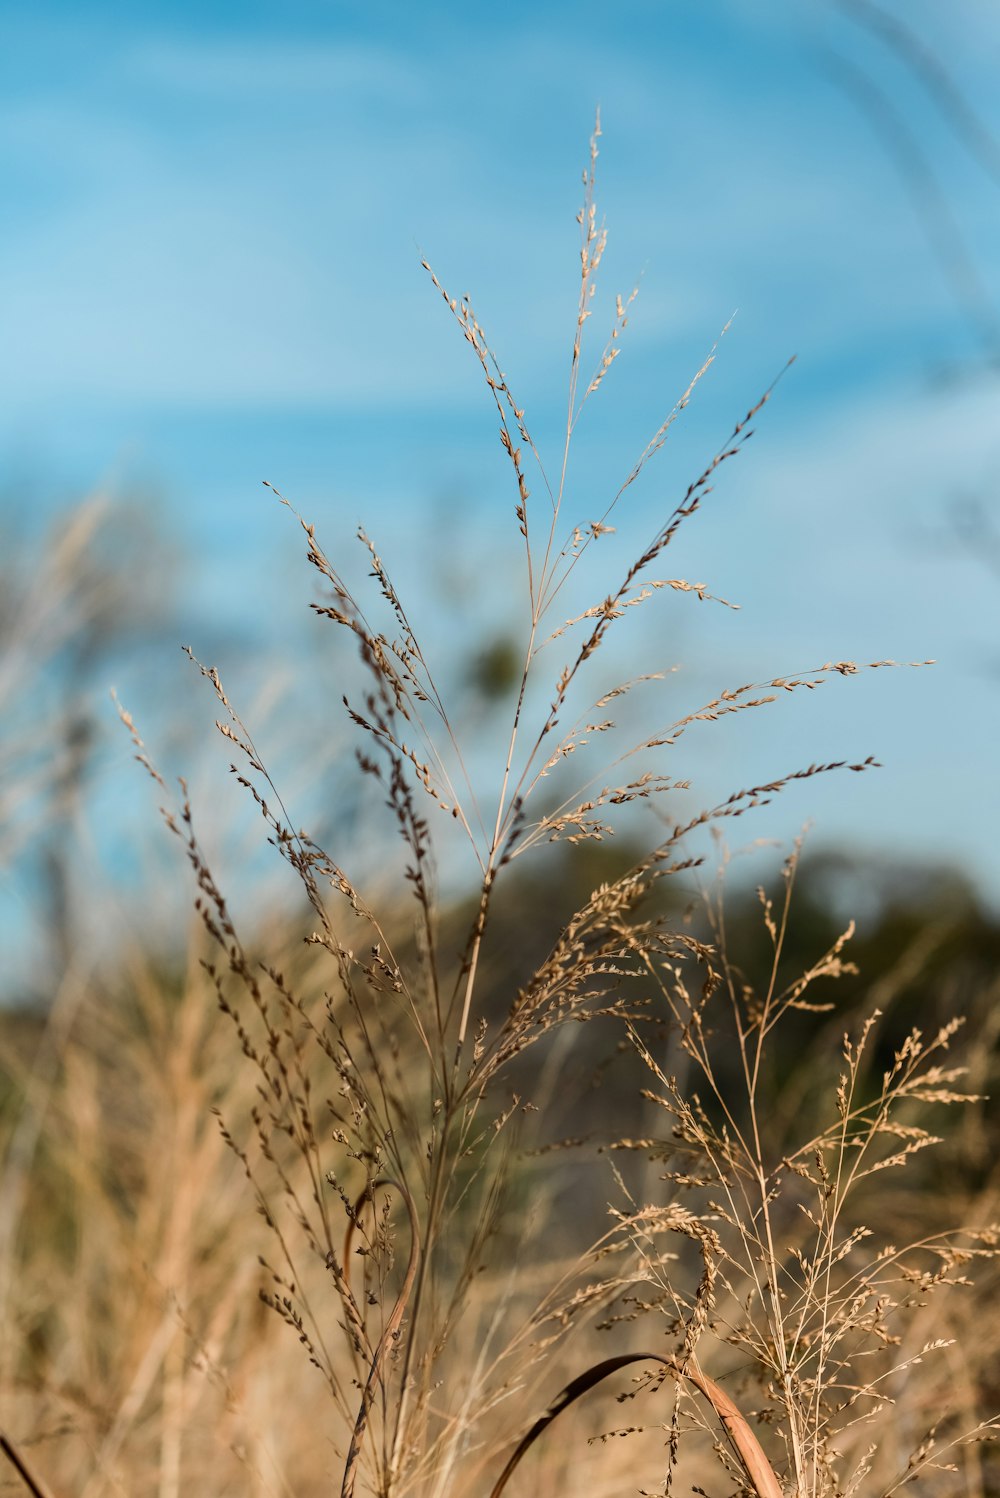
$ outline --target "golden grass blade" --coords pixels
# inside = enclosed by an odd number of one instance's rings
[[[499,1498],[512,1474],[529,1448],[564,1409],[612,1374],[636,1362],[653,1361],[666,1368],[676,1380],[688,1379],[711,1404],[740,1459],[758,1498],[783,1498],[781,1485],[754,1433],[734,1403],[716,1382],[691,1365],[683,1365],[679,1360],[652,1353],[633,1353],[619,1355],[597,1363],[566,1385],[551,1406],[534,1424],[512,1454],[490,1494],[490,1498]]]

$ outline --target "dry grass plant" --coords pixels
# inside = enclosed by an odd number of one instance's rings
[[[43,1471],[55,1492],[97,1495],[144,1492],[179,1498],[183,1482],[196,1477],[210,1491],[285,1495],[315,1487],[318,1463],[302,1438],[302,1424],[322,1419],[321,1391],[301,1390],[294,1421],[278,1409],[275,1388],[285,1362],[285,1332],[255,1299],[261,1274],[246,1218],[245,1186],[219,1133],[213,1109],[244,1117],[256,1098],[254,1076],[234,1065],[228,1035],[217,1023],[213,993],[201,966],[206,944],[198,928],[183,962],[171,970],[139,947],[123,948],[113,975],[70,974],[46,1022],[5,1026],[0,1055],[3,1153],[0,1285],[5,1336],[0,1355],[3,1420],[36,1478]]]
[[[690,816],[673,811],[687,781],[664,771],[691,726],[767,706],[863,668],[844,660],[727,687],[656,727],[596,774],[574,779],[592,743],[613,732],[612,705],[660,673],[642,673],[586,698],[594,660],[621,618],[667,591],[712,600],[705,585],[659,571],[670,546],[709,496],[720,469],[740,453],[770,392],[752,406],[625,571],[570,621],[553,622],[557,603],[686,407],[715,354],[710,354],[595,521],[567,519],[571,445],[584,409],[610,373],[636,292],[617,300],[612,330],[589,378],[583,373],[585,335],[607,239],[594,203],[599,120],[584,177],[579,286],[564,443],[551,478],[469,299],[453,299],[426,267],[480,366],[513,476],[527,583],[526,641],[492,806],[473,788],[441,687],[375,546],[362,532],[374,597],[360,601],[302,520],[308,556],[324,591],[314,610],[354,640],[368,684],[344,706],[362,738],[356,764],[383,799],[403,848],[411,918],[374,906],[347,866],[297,829],[216,669],[194,661],[214,691],[237,775],[308,901],[307,960],[262,958],[261,932],[245,939],[203,850],[186,793],[176,807],[126,712],[122,714],[196,875],[198,911],[211,945],[202,967],[240,1042],[242,1084],[206,1079],[176,1127],[188,1161],[169,1187],[196,1197],[145,1237],[163,1244],[153,1279],[169,1290],[190,1342],[155,1341],[164,1302],[140,1316],[151,1379],[163,1382],[159,1492],[173,1495],[199,1453],[186,1451],[185,1419],[194,1416],[191,1371],[240,1319],[248,1248],[231,1182],[200,1160],[205,1105],[221,1107],[224,1139],[240,1160],[270,1234],[261,1299],[303,1346],[327,1402],[312,1439],[342,1496],[500,1492],[546,1426],[607,1377],[633,1368],[624,1398],[641,1401],[665,1446],[656,1491],[668,1491],[699,1428],[709,1439],[701,1479],[765,1497],[894,1492],[901,1482],[933,1471],[937,1492],[955,1443],[983,1440],[995,1427],[978,1415],[968,1431],[947,1429],[908,1395],[907,1380],[948,1339],[923,1333],[923,1304],[996,1247],[996,1229],[925,1235],[905,1252],[869,1235],[851,1204],[934,1142],[916,1111],[963,1100],[957,1070],[942,1061],[955,1029],[905,1041],[881,1079],[871,1071],[872,1020],[823,1064],[832,1088],[830,1117],[798,1139],[768,1117],[773,1048],[789,1021],[827,1008],[811,988],[844,968],[844,942],[822,955],[808,973],[778,982],[796,859],[786,865],[784,902],[762,907],[775,958],[767,992],[751,993],[727,950],[721,906],[707,936],[657,903],[658,891],[705,860],[691,841],[815,775],[874,767],[873,758],[787,769]],[[539,1179],[519,1149],[539,1142],[524,1057],[577,1044],[578,1024],[615,1021],[634,1049],[638,1082],[665,1131],[616,1142],[616,1205],[606,1234],[581,1246],[538,1205],[539,1238],[531,1245],[523,1192]],[[643,802],[660,809],[660,836],[644,858],[592,890],[499,1015],[485,1003],[490,921],[497,885],[531,849],[610,837],[615,817]],[[475,913],[458,954],[443,935],[435,859],[439,820],[463,836],[478,876]],[[115,1489],[114,1463],[143,1403],[134,1383],[92,1464],[87,1498]],[[296,1491],[280,1460],[269,1463],[248,1437],[244,1449],[253,1492]],[[195,999],[163,1042],[165,1057],[211,1044]],[[860,1431],[891,1408],[895,1448],[869,1450]],[[218,1264],[198,1285],[199,1313],[181,1290],[191,1266]],[[563,669],[549,674],[546,645],[564,647]],[[196,1235],[175,1243],[171,1225],[183,1220]],[[594,1359],[597,1332],[617,1347]]]
[[[804,973],[783,974],[781,960],[799,857],[799,848],[785,861],[780,899],[758,892],[774,959],[765,991],[750,986],[728,950],[721,892],[709,901],[714,937],[710,979],[694,990],[680,969],[645,952],[642,960],[676,1022],[682,1068],[668,1071],[635,1025],[631,1037],[651,1076],[647,1096],[666,1119],[661,1137],[619,1141],[619,1148],[660,1158],[673,1200],[665,1208],[632,1202],[622,1221],[645,1260],[652,1296],[643,1304],[700,1331],[699,1356],[728,1366],[740,1391],[739,1405],[776,1434],[782,1455],[771,1460],[797,1495],[891,1493],[921,1477],[943,1493],[960,1454],[963,1492],[989,1491],[979,1447],[995,1438],[1000,1422],[982,1409],[985,1390],[972,1377],[959,1397],[952,1358],[933,1358],[959,1346],[957,1332],[968,1332],[962,1308],[945,1289],[971,1285],[970,1271],[996,1261],[1000,1239],[994,1183],[945,1230],[932,1202],[914,1213],[890,1208],[886,1172],[919,1169],[919,1155],[944,1141],[927,1127],[927,1113],[983,1101],[964,1087],[967,1067],[949,1064],[948,1050],[963,1021],[953,1018],[928,1037],[915,1026],[887,1056],[877,1054],[881,1009],[854,1016],[854,1033],[841,1029],[838,1059],[831,1045],[811,1057],[793,1049],[794,1069],[820,1094],[781,1114],[773,1053],[792,1015],[820,1016],[835,1010],[823,984],[854,970],[845,957],[852,927]],[[657,1251],[657,1238],[678,1231],[704,1244],[705,1273],[696,1291],[684,1291],[672,1255]],[[896,1241],[900,1227],[919,1230],[913,1240]]]

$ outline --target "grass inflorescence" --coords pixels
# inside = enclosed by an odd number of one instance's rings
[[[176,805],[125,710],[121,713],[195,874],[200,936],[163,1012],[144,973],[150,1020],[121,1043],[139,1073],[167,1058],[160,1084],[111,1109],[79,1055],[46,1073],[44,1103],[25,1094],[24,1117],[63,1110],[65,1156],[44,1163],[79,1194],[53,1213],[51,1278],[86,1272],[74,1305],[22,1315],[37,1343],[59,1344],[40,1322],[61,1317],[69,1341],[88,1342],[88,1316],[120,1328],[95,1371],[78,1346],[55,1371],[27,1353],[8,1369],[18,1430],[32,1429],[23,1368],[45,1387],[44,1407],[85,1435],[78,1492],[110,1494],[142,1470],[171,1498],[186,1480],[223,1492],[197,1389],[253,1493],[444,1494],[515,1491],[521,1458],[545,1462],[546,1431],[558,1417],[577,1441],[580,1473],[609,1448],[622,1471],[662,1493],[684,1480],[771,1498],[888,1493],[931,1472],[937,1492],[975,1483],[969,1455],[995,1432],[973,1369],[951,1413],[941,1407],[961,1318],[950,1291],[995,1256],[999,1234],[977,1199],[955,1230],[925,1221],[899,1245],[880,1184],[937,1143],[926,1115],[976,1102],[948,1057],[957,1021],[926,1037],[914,1028],[883,1062],[876,1016],[832,1019],[831,983],[850,971],[848,930],[802,972],[784,971],[798,850],[784,864],[779,895],[760,894],[770,964],[762,988],[744,976],[715,888],[691,909],[710,852],[703,837],[815,776],[876,768],[874,756],[786,766],[694,812],[680,810],[692,781],[676,767],[688,730],[893,663],[832,661],[730,685],[657,721],[594,768],[626,698],[664,676],[660,661],[604,685],[596,675],[622,619],[667,597],[732,607],[702,583],[666,574],[666,556],[750,437],[775,387],[753,402],[645,542],[567,620],[564,606],[716,357],[711,352],[595,519],[571,513],[570,450],[585,407],[600,391],[619,353],[637,293],[617,297],[610,334],[588,379],[586,332],[608,236],[596,216],[597,123],[583,180],[578,287],[564,441],[548,467],[469,298],[454,298],[425,267],[473,352],[510,466],[525,582],[523,643],[490,797],[468,764],[448,704],[448,666],[433,667],[373,539],[360,532],[371,592],[360,597],[298,516],[320,592],[312,607],[361,658],[362,686],[344,697],[362,785],[375,788],[403,857],[399,889],[356,875],[349,849],[331,852],[296,825],[217,669],[189,655],[214,694],[233,772],[300,887],[305,921],[296,944],[264,924],[247,936],[211,866],[185,786]],[[645,808],[655,833],[645,851],[612,865],[544,937],[540,961],[513,961],[516,981],[498,995],[491,939],[503,891],[529,856],[579,856]],[[626,1135],[612,1107],[599,1149],[550,1133],[562,1067],[587,1047],[619,1057],[614,1103],[627,1094],[643,1132]],[[88,1216],[102,1212],[107,1241],[141,1243],[143,1274],[121,1263],[107,1287]],[[598,1388],[609,1379],[630,1413],[623,1427],[602,1431]],[[578,1211],[560,1199],[561,1168],[574,1163]],[[44,1490],[21,1446],[8,1446],[23,1480]],[[585,1208],[610,1196],[609,1215],[594,1233]],[[463,858],[475,886],[466,901],[453,898]],[[166,1164],[159,1175],[138,1146],[158,1140]],[[303,1376],[283,1356],[284,1339],[302,1345]],[[209,1024],[207,994],[232,1028]]]

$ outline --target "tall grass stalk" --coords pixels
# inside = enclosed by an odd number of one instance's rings
[[[320,581],[314,611],[352,641],[365,684],[343,704],[358,733],[357,770],[380,795],[402,849],[407,906],[360,887],[347,852],[330,852],[297,827],[217,669],[190,656],[213,690],[234,770],[305,896],[307,957],[270,958],[258,931],[246,938],[204,851],[186,790],[176,806],[125,711],[138,754],[163,791],[167,824],[183,842],[197,885],[197,909],[210,943],[203,970],[236,1036],[252,1100],[221,1090],[222,1136],[240,1162],[270,1236],[260,1299],[303,1346],[328,1403],[314,1439],[342,1496],[500,1492],[535,1439],[606,1377],[645,1362],[623,1396],[654,1409],[665,1452],[650,1479],[667,1491],[699,1428],[728,1482],[766,1498],[871,1491],[877,1456],[854,1448],[856,1422],[878,1417],[903,1375],[946,1339],[911,1348],[893,1328],[995,1247],[995,1229],[866,1252],[867,1233],[848,1209],[875,1173],[907,1163],[934,1141],[912,1110],[962,1100],[955,1070],[940,1060],[955,1031],[905,1040],[880,1081],[870,1069],[871,1025],[826,1061],[834,1110],[796,1140],[774,1130],[767,1108],[777,1036],[818,1010],[811,988],[844,970],[846,937],[798,978],[780,975],[795,860],[785,866],[786,903],[762,906],[774,960],[766,993],[751,993],[727,949],[722,909],[702,931],[661,896],[705,861],[696,839],[817,775],[874,768],[874,758],[787,767],[692,814],[677,812],[690,783],[673,769],[687,731],[869,669],[843,659],[727,687],[659,722],[600,768],[587,769],[596,743],[612,743],[622,700],[661,676],[660,663],[608,686],[594,675],[620,619],[670,593],[727,606],[703,585],[663,571],[669,551],[748,440],[774,386],[752,404],[624,569],[595,587],[591,602],[567,621],[557,613],[714,361],[713,349],[594,520],[575,514],[570,458],[579,422],[615,363],[637,292],[618,298],[608,339],[586,375],[586,336],[607,238],[596,211],[597,122],[583,179],[578,290],[564,438],[549,470],[469,298],[454,298],[426,268],[479,366],[509,464],[525,580],[523,650],[491,802],[473,782],[448,705],[447,677],[431,665],[373,540],[359,534],[374,588],[358,597],[302,518],[308,560]],[[532,1061],[578,1050],[595,1022],[630,1045],[636,1087],[666,1130],[614,1141],[611,1225],[592,1242],[544,1202],[559,1172],[536,1125],[547,1071]],[[659,813],[657,839],[643,856],[595,885],[498,1008],[489,995],[490,933],[500,890],[543,845],[600,843],[643,804]],[[436,849],[456,860],[457,829],[477,886],[461,939],[437,883]],[[160,1465],[162,1493],[177,1492],[182,1461],[185,1366],[162,1367],[176,1431]],[[119,1420],[96,1455],[89,1495],[104,1490],[130,1424]],[[940,1461],[946,1442],[930,1433],[895,1481],[878,1476],[881,1494]],[[258,1453],[244,1447],[257,1492],[289,1490]],[[597,1335],[622,1345],[595,1360]],[[248,1234],[235,1208],[226,1233]],[[541,1224],[531,1237],[532,1196]]]

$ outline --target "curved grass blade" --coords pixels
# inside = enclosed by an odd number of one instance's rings
[[[783,1498],[782,1488],[757,1438],[735,1404],[716,1382],[691,1365],[684,1365],[677,1359],[651,1353],[631,1353],[614,1356],[597,1363],[568,1383],[549,1407],[525,1435],[511,1456],[490,1494],[490,1498],[499,1498],[512,1474],[527,1451],[559,1414],[599,1383],[619,1370],[636,1362],[653,1361],[666,1368],[677,1381],[686,1379],[697,1388],[713,1407],[759,1498]]]
[[[40,1479],[33,1475],[23,1457],[13,1442],[4,1434],[0,1431],[0,1449],[10,1462],[35,1498],[52,1498],[51,1491]]]
[[[382,1178],[377,1185],[394,1187],[402,1196],[408,1212],[411,1232],[411,1243],[409,1259],[403,1285],[375,1351],[362,1395],[362,1399],[349,1449],[342,1483],[341,1498],[352,1498],[357,1472],[357,1466],[375,1393],[382,1374],[382,1367],[386,1357],[396,1339],[415,1279],[419,1260],[419,1224],[413,1199],[405,1184],[388,1178]]]

